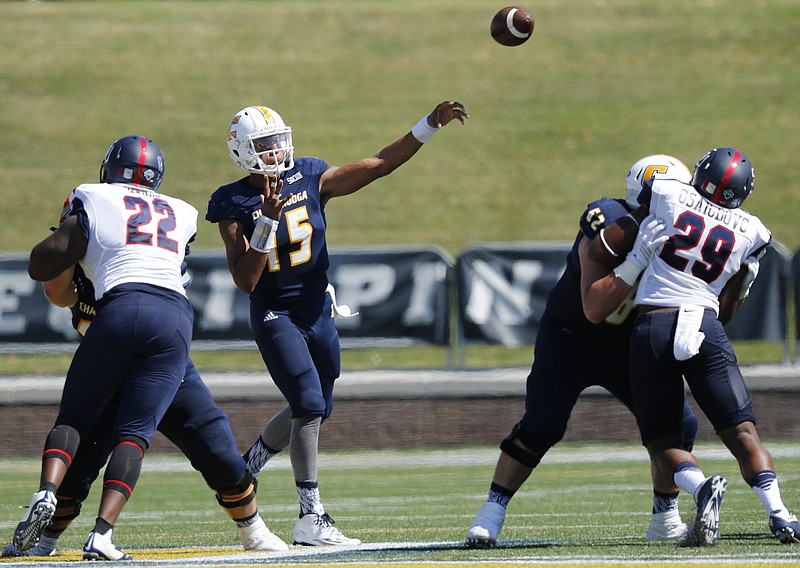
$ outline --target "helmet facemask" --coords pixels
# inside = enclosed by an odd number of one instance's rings
[[[285,127],[282,132],[264,135],[260,133],[253,134],[249,139],[249,146],[257,165],[255,169],[266,175],[278,175],[291,168],[293,164],[293,150],[291,132],[290,127]]]

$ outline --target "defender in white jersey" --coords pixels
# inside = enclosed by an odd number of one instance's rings
[[[186,250],[186,245],[196,232],[198,212],[194,207],[179,199],[162,195],[148,188],[126,185],[102,184],[84,184],[74,189],[68,198],[62,217],[66,218],[81,209],[85,212],[89,235],[86,253],[80,263],[88,278],[95,283],[95,296],[98,301],[109,290],[123,283],[151,284],[185,295],[185,288],[182,283],[181,268]]]
[[[130,556],[117,549],[112,540],[112,530],[139,477],[143,456],[158,425],[184,377],[191,340],[193,312],[182,285],[181,265],[197,227],[197,210],[187,203],[156,192],[164,173],[164,155],[156,143],[142,136],[127,136],[112,143],[100,169],[100,184],[81,185],[69,195],[59,228],[32,249],[28,271],[34,280],[49,281],[79,263],[96,287],[96,316],[76,352],[68,372],[57,419],[45,442],[39,490],[33,496],[30,507],[16,529],[7,555],[21,554],[35,545],[53,517],[57,503],[55,495],[75,455],[83,434],[89,433],[111,400],[119,400],[114,427],[114,448],[106,467],[97,521],[82,551],[86,560],[131,560]]]
[[[684,377],[696,401],[729,451],[736,457],[742,476],[764,505],[770,530],[782,543],[800,543],[800,523],[782,502],[772,457],[758,439],[751,399],[723,325],[745,298],[758,271],[758,260],[771,240],[771,234],[758,218],[739,208],[754,189],[754,172],[750,160],[740,151],[733,148],[715,148],[698,161],[691,184],[654,178],[650,194],[640,201],[652,214],[644,220],[631,252],[615,271],[621,286],[631,286],[642,272],[635,300],[640,310],[631,338],[631,380],[637,424],[652,461],[660,471],[671,474],[677,485],[694,496],[698,507],[693,529],[683,545],[702,546],[713,544],[719,535],[719,510],[728,482],[720,475],[704,476],[695,457],[681,447],[681,426]]]

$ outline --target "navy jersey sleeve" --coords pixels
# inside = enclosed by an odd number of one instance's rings
[[[71,207],[66,216],[77,216],[77,224],[79,228],[88,241],[89,240],[90,232],[88,215],[84,207],[82,200],[76,197],[76,198],[72,200]]]
[[[588,204],[579,221],[580,231],[568,255],[564,273],[551,291],[548,300],[546,310],[558,323],[561,327],[586,340],[615,349],[625,349],[634,317],[626,317],[622,322],[593,324],[587,320],[583,312],[580,283],[581,275],[579,252],[579,244],[584,236],[593,239],[603,229],[629,213],[629,208],[624,200],[617,199],[602,198]]]
[[[209,200],[205,217],[207,221],[215,223],[225,219],[229,219],[244,220],[242,216],[245,215],[249,216],[250,211],[256,203],[260,206],[260,199],[258,193],[254,190],[249,190],[244,182],[245,178],[236,182],[219,187],[212,195]]]
[[[630,211],[625,201],[618,199],[602,198],[593,202],[589,203],[580,220],[580,230],[587,238],[592,239],[596,237],[600,230],[612,224],[618,219],[628,214]]]

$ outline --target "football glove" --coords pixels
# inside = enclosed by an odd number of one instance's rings
[[[760,265],[756,257],[750,256],[745,259],[743,264],[747,269],[747,273],[744,277],[740,290],[738,301],[744,301],[748,296],[752,286],[759,273]]]
[[[663,233],[666,227],[665,222],[652,215],[648,215],[641,224],[632,249],[628,254],[625,261],[614,270],[615,274],[629,285],[633,286],[641,273],[648,265],[655,254],[670,237]]]

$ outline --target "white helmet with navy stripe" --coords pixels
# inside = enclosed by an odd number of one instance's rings
[[[635,208],[639,206],[637,199],[643,188],[643,183],[657,174],[689,184],[693,178],[689,169],[677,158],[667,155],[651,155],[638,160],[630,169],[626,177],[626,200],[629,205]]]
[[[252,106],[243,109],[234,116],[230,123],[227,136],[227,144],[231,158],[240,167],[248,172],[267,175],[279,175],[293,167],[293,150],[291,129],[274,109],[262,106]]]

